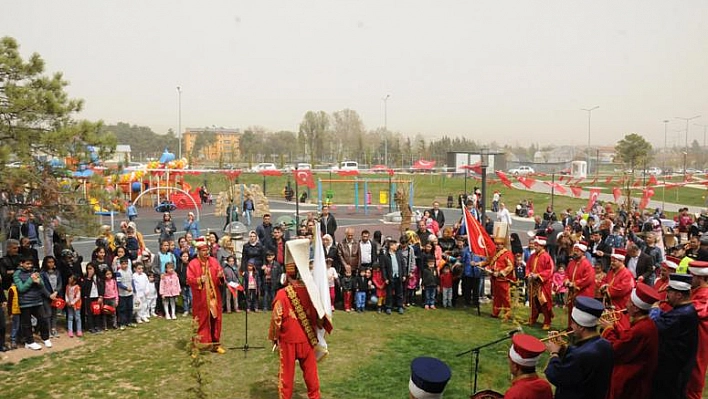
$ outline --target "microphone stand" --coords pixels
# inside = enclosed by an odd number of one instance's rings
[[[264,349],[264,346],[249,346],[248,341],[248,316],[250,312],[248,308],[248,301],[245,301],[246,309],[244,309],[245,315],[245,331],[244,329],[245,342],[243,346],[230,348],[228,349],[241,349],[244,353],[244,357],[247,357],[248,350],[255,349]]]
[[[473,354],[473,357],[470,357],[470,380],[474,380],[473,390],[472,394],[475,394],[477,391],[477,382],[478,376],[479,358],[480,350],[511,338],[516,331],[514,331],[506,336],[491,342],[478,346],[457,354],[456,356],[459,357],[471,353]],[[474,357],[474,368],[472,363]]]

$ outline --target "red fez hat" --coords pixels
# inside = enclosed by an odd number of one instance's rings
[[[515,363],[525,367],[535,367],[541,355],[546,349],[544,344],[537,338],[527,334],[515,334],[512,338],[512,345],[509,352],[510,359]]]
[[[631,298],[632,303],[639,308],[645,310],[650,310],[654,303],[660,301],[659,293],[652,287],[646,284],[638,284],[636,288],[632,291]]]
[[[206,238],[203,236],[196,238],[194,246],[198,248],[207,245]]]
[[[682,261],[678,258],[673,256],[667,255],[666,260],[661,263],[662,266],[670,269],[675,270],[677,269],[679,264]]]
[[[612,253],[611,257],[617,259],[621,261],[624,261],[626,256],[626,250],[619,248],[615,248]]]
[[[689,264],[689,270],[691,274],[698,276],[708,276],[708,262],[706,261],[691,261]]]

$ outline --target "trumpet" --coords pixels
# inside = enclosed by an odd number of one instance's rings
[[[567,341],[563,338],[570,336],[574,331],[567,331],[563,332],[555,331],[549,331],[547,337],[539,340],[542,342],[550,341],[560,345],[567,345]]]
[[[610,309],[605,309],[602,314],[599,320],[603,320],[613,324],[619,321],[622,315],[628,311],[625,309],[620,310]]]

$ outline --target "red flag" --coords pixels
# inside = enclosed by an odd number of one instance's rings
[[[599,196],[600,192],[600,188],[590,188],[590,193],[587,206],[585,207],[586,211],[589,211],[597,200]]]
[[[658,184],[657,179],[655,175],[651,175],[647,184],[647,186],[654,186]]]
[[[641,210],[646,208],[650,199],[654,194],[654,190],[651,188],[647,188],[643,190],[643,193],[642,198],[639,204],[639,209]]]
[[[523,176],[517,176],[517,180],[521,183],[528,189],[529,189],[535,184],[536,180],[532,178]]]
[[[512,183],[503,171],[495,171],[496,175],[500,178],[500,180],[503,184],[509,188],[512,188]]]
[[[578,186],[570,186],[571,191],[574,197],[580,197],[580,196],[582,192],[582,188]]]
[[[641,180],[638,179],[636,180],[632,183],[632,187],[639,187],[641,184],[642,183]]]
[[[467,207],[463,206],[463,215],[466,228],[469,247],[472,252],[481,256],[485,256],[488,258],[494,255],[496,248],[494,242],[477,220],[473,218]]]
[[[613,176],[608,176],[605,181],[605,184],[610,184],[612,182],[613,178]]]
[[[243,292],[244,290],[243,286],[237,283],[238,284],[235,288],[232,284],[228,284],[226,285],[227,287],[234,297],[238,298],[238,291]]]
[[[357,176],[359,175],[359,171],[357,170],[340,170],[336,172],[340,176]]]
[[[312,172],[311,170],[294,170],[293,173],[296,184],[300,185],[304,185],[311,189],[315,189],[315,185]]]
[[[554,183],[555,190],[559,193],[559,194],[564,195],[568,192],[567,191],[564,186],[563,186],[559,183]]]
[[[621,189],[618,187],[614,187],[613,189],[613,193],[614,201],[617,203],[621,196]]]

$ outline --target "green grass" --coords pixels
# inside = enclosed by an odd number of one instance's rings
[[[470,377],[471,355],[456,357],[457,353],[499,338],[516,326],[488,317],[489,307],[483,305],[483,315],[479,317],[463,309],[427,311],[414,307],[403,315],[394,314],[390,316],[373,312],[363,314],[334,312],[335,330],[329,338],[330,354],[319,366],[323,397],[378,398],[406,398],[410,361],[417,356],[435,356],[450,364],[453,376],[446,391],[448,397],[465,397],[471,392]],[[195,397],[194,389],[196,385],[190,365],[192,360],[185,348],[190,332],[190,318],[180,318],[177,322],[160,319],[133,329],[88,336],[85,344],[72,350],[26,359],[14,365],[3,365],[0,369],[0,390],[4,397],[41,398],[58,398],[155,397],[188,398]],[[266,347],[245,353],[239,349],[231,349],[224,355],[203,353],[205,362],[201,369],[207,380],[203,387],[209,398],[277,398],[278,358],[267,339],[269,312],[249,315],[249,345]],[[503,393],[509,386],[507,356],[509,340],[481,351],[478,389],[494,389]],[[222,341],[226,347],[238,347],[244,344],[244,313],[224,315]],[[296,398],[306,398],[306,391],[299,369],[296,375]],[[559,329],[565,317],[559,314],[555,320]],[[544,335],[539,329],[526,330],[538,336]]]

